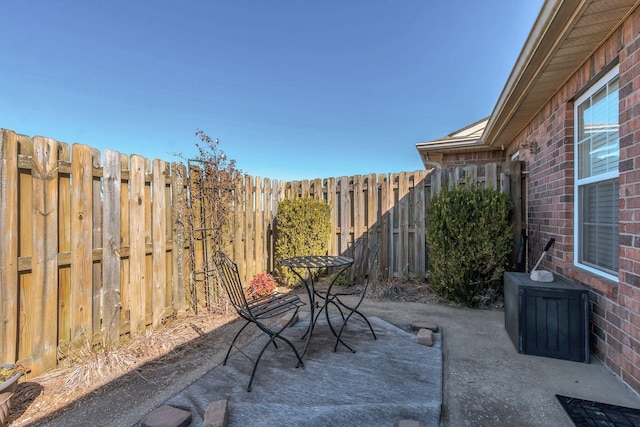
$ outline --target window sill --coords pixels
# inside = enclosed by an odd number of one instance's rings
[[[568,279],[576,281],[613,300],[617,300],[618,292],[619,282],[608,279],[578,267],[572,264],[567,264],[564,269],[564,273]]]

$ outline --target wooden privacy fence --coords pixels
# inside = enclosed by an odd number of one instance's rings
[[[207,251],[194,230],[206,228],[206,206],[198,205],[196,181],[182,162],[150,161],[138,155],[127,156],[108,149],[103,153],[82,144],[69,145],[44,137],[31,138],[0,128],[0,363],[21,362],[36,374],[56,365],[59,350],[78,342],[111,342],[122,336],[138,334],[176,314],[195,307],[190,302],[202,303],[199,287],[211,274]],[[366,233],[381,243],[379,261],[382,277],[423,277],[427,267],[425,237],[425,207],[442,183],[469,180],[503,189],[509,186],[501,165],[489,165],[483,168],[461,168],[454,170],[345,177],[287,182],[239,174],[235,181],[233,221],[223,246],[236,261],[246,284],[256,273],[273,270],[273,225],[280,200],[308,195],[325,200],[331,205],[332,234],[329,248],[332,255],[344,251],[349,241]]]
[[[28,138],[7,130],[0,130],[0,168],[0,282],[0,354],[3,362],[21,361],[36,374],[56,365],[58,346],[65,347],[71,343],[118,340],[121,334],[138,334],[144,332],[148,325],[160,323],[168,316],[185,308],[184,286],[188,275],[183,227],[187,199],[185,166],[179,163],[169,164],[161,160],[149,161],[139,156],[126,156],[107,150],[102,164],[98,150],[77,143],[72,146],[44,137]]]
[[[365,234],[379,242],[381,246],[378,259],[381,280],[400,277],[424,279],[427,268],[428,253],[425,240],[426,224],[425,220],[426,208],[433,196],[439,192],[443,185],[450,186],[470,183],[483,188],[490,188],[510,194],[516,204],[516,211],[513,216],[514,226],[514,255],[517,251],[522,220],[521,197],[521,165],[518,161],[505,164],[495,163],[480,166],[476,165],[426,171],[405,172],[394,174],[374,174],[335,178],[296,181],[285,183],[284,198],[309,196],[326,201],[331,205],[331,221],[335,231],[331,236],[329,250],[331,254],[339,254],[345,250],[349,242]]]

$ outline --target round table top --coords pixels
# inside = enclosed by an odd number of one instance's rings
[[[292,268],[317,268],[340,267],[349,265],[353,263],[353,259],[345,256],[325,255],[310,255],[306,256],[297,256],[281,260],[281,265]]]

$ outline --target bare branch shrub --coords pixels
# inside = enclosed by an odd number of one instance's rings
[[[227,237],[233,220],[234,180],[242,172],[237,169],[235,160],[229,159],[219,146],[220,140],[211,138],[200,129],[194,134],[200,139],[196,146],[199,152],[196,158],[188,159],[189,171],[189,195],[190,207],[189,211],[191,257],[191,276],[189,293],[191,306],[197,313],[200,309],[215,310],[220,303],[221,293],[218,288],[211,259],[214,252],[223,248],[229,241]]]

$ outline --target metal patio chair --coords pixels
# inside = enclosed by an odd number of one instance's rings
[[[374,340],[378,340],[376,336],[371,324],[364,314],[359,309],[367,291],[373,270],[376,263],[378,253],[380,245],[365,235],[355,240],[349,247],[346,255],[353,258],[354,262],[350,268],[344,273],[345,277],[336,284],[332,284],[327,290],[325,307],[328,309],[329,304],[337,307],[343,320],[340,330],[336,333],[337,339],[333,351],[337,351],[338,344],[341,343],[351,351],[356,352],[342,340],[341,336],[348,322],[355,314],[366,322],[373,336]],[[344,300],[345,296],[357,296],[356,303],[349,303]]]
[[[272,343],[277,348],[276,340],[280,340],[288,345],[294,352],[298,361],[297,367],[303,366],[303,362],[297,350],[291,342],[280,334],[291,322],[276,329],[265,321],[292,311],[294,312],[291,318],[295,318],[298,311],[305,304],[296,294],[279,294],[275,293],[252,300],[247,300],[242,285],[236,264],[224,253],[220,251],[214,255],[214,262],[219,276],[233,306],[240,317],[247,321],[238,332],[231,343],[223,363],[225,366],[238,337],[248,325],[253,324],[269,336],[268,342],[264,345],[255,361],[247,391],[251,391],[252,383],[260,360],[268,346]]]

